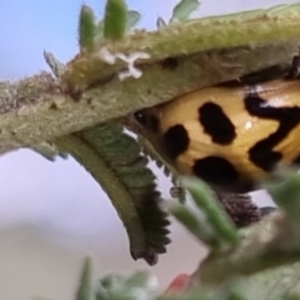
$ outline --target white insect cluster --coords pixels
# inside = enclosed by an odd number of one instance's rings
[[[115,64],[117,58],[127,63],[127,70],[126,70],[119,72],[118,76],[120,80],[121,81],[122,81],[127,78],[131,77],[136,78],[136,79],[141,77],[142,75],[142,71],[134,66],[135,62],[139,59],[148,59],[150,58],[150,54],[145,52],[139,51],[133,53],[129,55],[126,55],[123,53],[118,52],[114,54],[110,52],[108,48],[106,47],[102,47],[99,52],[99,55],[102,60],[111,65]]]

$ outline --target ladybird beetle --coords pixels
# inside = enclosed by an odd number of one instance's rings
[[[144,109],[135,113],[136,118],[149,140],[164,159],[174,167],[180,174],[197,176],[211,185],[214,189],[237,193],[248,192],[258,188],[257,182],[271,174],[279,164],[290,165],[300,161],[300,149],[299,145],[300,131],[300,81],[295,74],[295,63],[288,73],[285,73],[278,77],[277,66],[265,70],[242,78],[238,81],[232,81],[216,86],[199,89],[157,106]],[[297,55],[293,62],[299,60]]]

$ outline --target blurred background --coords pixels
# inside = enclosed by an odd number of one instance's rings
[[[19,150],[0,157],[0,299],[12,299],[16,300],[35,299],[72,300],[78,283],[79,274],[85,255],[92,255],[97,268],[102,275],[112,272],[130,272],[141,269],[149,269],[158,277],[162,286],[166,286],[177,274],[186,272],[191,274],[205,252],[181,226],[172,220],[172,242],[166,255],[161,256],[158,266],[150,268],[143,262],[134,262],[130,256],[126,233],[108,198],[91,176],[75,161],[71,158],[64,160],[59,158],[53,163],[29,150]],[[43,59],[43,53],[45,49],[54,53],[63,63],[73,58],[78,51],[77,40],[77,21],[82,0],[1,0],[0,9],[0,80],[17,79],[34,74],[43,70],[49,70]],[[204,0],[197,16],[224,14],[237,11],[266,7],[277,4],[290,3],[295,1],[254,0],[250,1],[232,0],[223,1],[217,0]],[[127,0],[129,8],[140,11],[143,15],[139,27],[154,29],[157,17],[160,16],[167,20],[171,17],[172,7],[179,1],[169,0]],[[169,181],[155,168],[160,188],[167,198],[170,186]],[[85,0],[84,3],[94,8],[101,19],[105,0]],[[258,202],[265,201],[265,195],[257,193],[256,198]]]

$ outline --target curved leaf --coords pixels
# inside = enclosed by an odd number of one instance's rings
[[[170,232],[166,228],[169,223],[167,219],[167,215],[160,207],[161,198],[154,182],[155,177],[152,172],[147,166],[147,159],[140,155],[140,148],[134,139],[124,133],[122,125],[112,122],[110,122],[55,140],[60,149],[68,152],[76,158],[91,174],[100,184],[110,198],[126,228],[130,242],[131,254],[134,259],[143,258],[151,265],[155,264],[157,260],[157,254],[166,252],[166,246],[170,241],[167,235]]]
[[[197,10],[200,5],[200,2],[197,0],[182,0],[174,7],[173,12],[173,14],[170,23],[171,23],[175,21],[184,21],[188,19],[193,12]]]
[[[127,17],[126,30],[127,31],[129,31],[136,26],[139,21],[141,17],[141,14],[137,11],[135,11],[131,10],[133,11],[128,11]]]

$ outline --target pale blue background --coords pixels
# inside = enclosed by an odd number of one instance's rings
[[[143,262],[134,263],[129,256],[126,234],[107,197],[84,169],[71,159],[67,160],[58,159],[54,164],[28,150],[20,150],[0,157],[0,234],[0,299],[24,300],[36,295],[55,300],[72,300],[82,256],[88,253],[93,254],[98,267],[102,273],[113,270],[129,270],[147,267]],[[77,19],[80,6],[84,1],[73,0],[0,0],[0,79],[15,79],[34,74],[47,68],[42,55],[44,49],[52,52],[63,62],[70,60],[77,52]],[[174,224],[172,238],[174,242],[169,248],[169,254],[161,257],[159,265],[152,269],[159,277],[164,285],[179,272],[192,272],[200,257],[199,248],[180,226]],[[166,20],[170,17],[172,5],[178,1],[167,0],[127,1],[129,8],[141,11],[143,15],[141,27],[153,28],[158,15],[163,16]],[[205,0],[199,15],[218,14],[264,6],[277,3],[284,3],[284,1],[260,0],[255,1],[231,0]],[[96,10],[98,16],[102,16],[104,1],[85,1]],[[160,174],[161,188],[167,196],[169,184]]]

